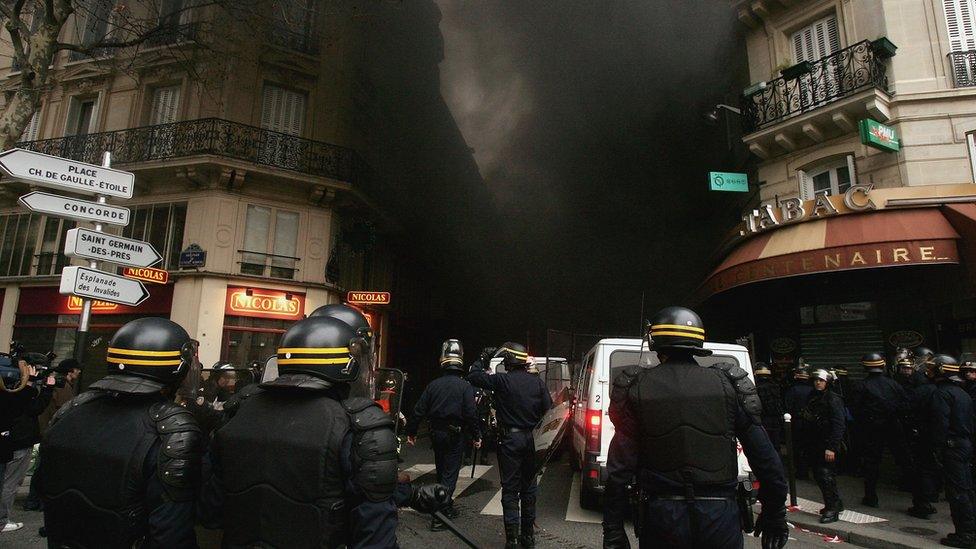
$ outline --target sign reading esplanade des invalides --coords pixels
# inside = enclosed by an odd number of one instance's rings
[[[753,260],[726,269],[712,276],[701,289],[707,296],[733,287],[755,282],[805,274],[902,265],[952,263],[960,263],[955,240],[931,240],[927,241],[896,242],[838,247],[814,250]]]

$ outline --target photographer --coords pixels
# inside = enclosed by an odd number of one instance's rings
[[[22,372],[25,368],[32,382],[13,392],[5,388],[0,394],[2,401],[0,405],[4,417],[9,418],[9,436],[6,445],[12,456],[6,463],[0,500],[0,522],[4,533],[22,528],[23,524],[9,521],[9,513],[18,489],[29,469],[33,445],[40,441],[40,432],[37,418],[44,411],[51,399],[55,382],[53,372],[42,379],[37,379],[39,370],[49,372],[50,356],[33,353],[24,353],[18,357]]]

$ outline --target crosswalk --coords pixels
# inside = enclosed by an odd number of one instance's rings
[[[887,522],[887,519],[866,514],[850,510],[845,510],[838,515],[839,520],[855,524],[867,524],[872,523]],[[824,506],[822,503],[797,497],[797,507],[802,511],[814,514],[819,514],[819,509]]]

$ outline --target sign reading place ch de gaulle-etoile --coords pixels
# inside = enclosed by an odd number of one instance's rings
[[[132,173],[80,162],[17,148],[0,153],[0,170],[13,179],[38,185],[85,194],[109,196],[130,199],[133,195],[135,177]]]

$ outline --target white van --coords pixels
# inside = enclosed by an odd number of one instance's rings
[[[577,399],[572,411],[572,451],[571,462],[581,473],[580,507],[590,509],[597,507],[607,479],[606,465],[609,446],[614,433],[614,427],[607,414],[612,386],[617,376],[627,368],[637,365],[652,366],[659,364],[656,353],[648,349],[641,339],[616,338],[601,340],[583,357],[577,387]],[[705,342],[705,348],[714,351],[710,357],[697,357],[698,362],[703,365],[725,362],[736,364],[748,373],[754,382],[750,358],[747,349],[740,345]],[[740,446],[738,454],[740,481],[749,478],[750,470]]]

